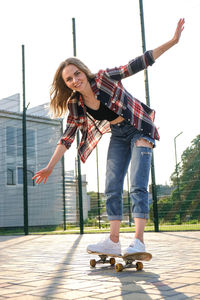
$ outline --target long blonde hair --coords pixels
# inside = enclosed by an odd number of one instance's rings
[[[84,72],[87,77],[89,81],[95,77],[95,76],[83,62],[78,59],[74,57],[67,59],[60,64],[54,76],[53,82],[51,86],[50,95],[50,110],[53,114],[53,117],[61,117],[67,110],[67,103],[69,99],[73,94],[72,90],[68,88],[62,77],[62,74],[63,70],[66,66],[71,64],[74,65],[83,72]]]

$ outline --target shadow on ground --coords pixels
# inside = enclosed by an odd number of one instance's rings
[[[137,271],[133,268],[124,269],[122,272],[116,272],[113,266],[103,265],[91,269],[89,276],[102,276],[102,284],[111,278],[110,281],[116,282],[112,280],[115,279],[121,282],[121,293],[118,297],[125,300],[130,299],[131,295],[135,297],[135,299],[146,299],[144,300],[153,299],[152,296],[158,295],[164,299],[171,296],[178,296],[177,300],[178,299],[184,300],[189,298],[183,293],[177,292],[171,287],[158,278],[161,278],[158,274],[151,272],[146,272],[145,270]]]

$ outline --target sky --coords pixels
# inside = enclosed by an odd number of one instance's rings
[[[91,0],[0,0],[0,26],[1,30],[0,65],[0,99],[18,93],[22,94],[22,78],[21,45],[25,45],[26,83],[26,101],[32,107],[49,102],[49,92],[53,77],[60,62],[73,55],[72,24],[72,18],[76,19],[76,31],[77,55],[94,73],[103,68],[119,66],[142,54],[142,46],[139,7],[139,0],[103,0],[99,1]],[[200,46],[199,38],[200,18],[200,0],[143,0],[146,42],[146,49],[151,50],[172,39],[179,18],[185,18],[185,28],[182,34],[180,42],[160,57],[153,66],[148,68],[150,100],[151,107],[157,112],[155,122],[159,130],[161,138],[154,151],[156,184],[169,184],[171,175],[175,168],[175,161],[174,138],[181,132],[183,133],[176,139],[177,155],[178,163],[181,159],[181,155],[186,148],[191,145],[191,141],[199,134],[199,114],[200,108],[199,97],[199,72],[200,62],[199,58]],[[122,81],[125,87],[133,96],[145,103],[144,73],[141,72]],[[100,192],[104,191],[106,156],[110,135],[106,134],[98,145]],[[92,152],[86,163],[82,165],[82,173],[87,174],[88,190],[97,190],[96,169],[96,151]],[[74,155],[76,148],[75,142],[72,148],[65,153],[66,169],[70,170],[74,168]]]

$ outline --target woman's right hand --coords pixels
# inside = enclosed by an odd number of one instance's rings
[[[39,184],[43,182],[45,184],[47,180],[47,179],[51,174],[53,170],[54,169],[48,168],[50,167],[46,167],[44,168],[39,171],[35,173],[34,177],[32,177],[32,179],[36,179],[35,183],[38,183]]]
[[[61,144],[60,144],[58,145],[57,145],[56,149],[50,161],[46,167],[37,172],[36,173],[32,179],[36,179],[35,183],[37,183],[39,184],[43,182],[45,184],[47,180],[47,179],[51,174],[54,168],[57,163],[61,158],[64,154],[66,150],[67,150],[65,146]]]

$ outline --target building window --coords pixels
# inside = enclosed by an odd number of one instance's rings
[[[34,180],[32,180],[33,175],[34,177],[34,172],[30,170],[27,170],[27,185],[30,186],[35,186],[35,184]],[[23,184],[23,169],[22,167],[18,167],[17,170],[17,179],[18,177],[17,182],[19,184]]]
[[[13,168],[9,168],[8,166],[7,171],[7,185],[16,185],[15,174],[15,170]]]
[[[35,137],[35,131],[30,129],[27,129],[27,155],[30,159],[34,159],[36,158],[35,141],[36,140]]]
[[[23,155],[22,147],[23,143],[22,136],[22,130],[21,128],[17,128],[16,130],[17,140],[17,155],[18,157],[22,157]]]
[[[15,133],[15,129],[16,128],[8,126],[10,127],[6,127],[6,145],[7,155],[10,156],[15,156],[16,154],[16,148]]]
[[[22,128],[17,128],[9,126],[7,127],[6,128],[6,148],[7,156],[12,157],[22,158],[23,156],[23,143]],[[27,129],[26,134],[27,140],[26,144],[27,148],[27,158],[31,160],[31,161],[36,160],[36,135],[35,130],[31,129]]]
[[[35,152],[36,154],[35,145],[35,131],[30,129],[27,129],[26,134],[26,138],[27,154],[27,158],[30,159],[35,159]],[[22,134],[22,130],[21,128],[17,128],[17,155],[18,157],[22,157],[23,153],[23,143]]]
[[[22,167],[18,167],[17,170],[17,183],[19,184],[23,184],[23,168]]]

